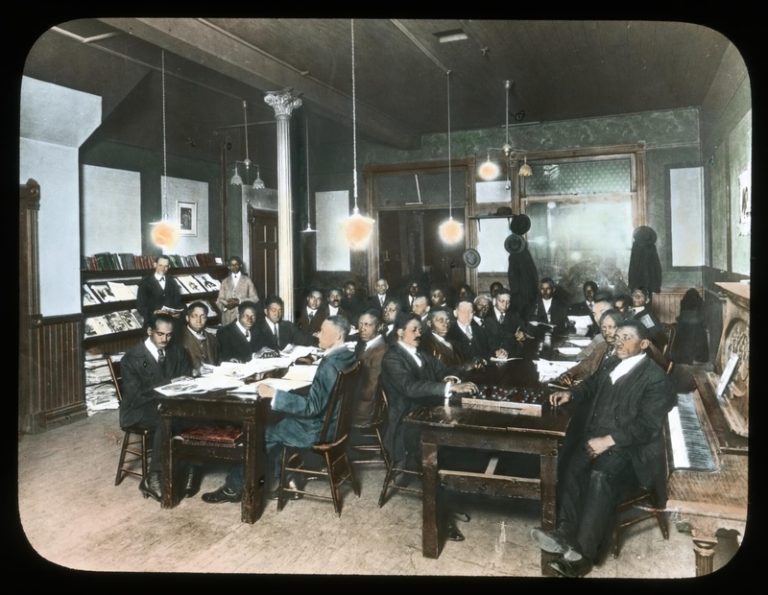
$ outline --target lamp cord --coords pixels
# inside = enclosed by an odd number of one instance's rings
[[[307,221],[308,227],[311,227],[310,214],[310,197],[309,174],[309,121],[307,112],[305,110],[305,136],[306,158],[306,181],[307,203]]]
[[[246,168],[250,163],[249,155],[248,134],[247,111],[247,104],[245,99],[243,100],[244,122],[245,141],[246,159]]]
[[[163,176],[162,217],[163,221],[167,220],[167,187],[168,183],[167,168],[167,155],[166,132],[166,97],[165,74],[165,54],[163,49],[161,52],[161,77],[162,99],[162,129],[163,151]]]
[[[352,97],[353,141],[353,187],[354,207],[356,212],[358,210],[357,197],[358,199],[357,176],[357,149],[356,126],[356,88],[355,65],[355,46],[354,23],[354,19],[350,19],[351,27],[351,58],[352,80]]]
[[[452,158],[451,149],[451,116],[450,93],[450,80],[451,70],[446,70],[447,92],[447,112],[448,148],[448,178],[449,186],[448,190],[449,204],[449,219],[452,219],[452,177],[451,156]]]

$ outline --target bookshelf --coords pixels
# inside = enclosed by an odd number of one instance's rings
[[[104,253],[84,258],[81,279],[82,310],[84,321],[83,343],[85,350],[90,352],[115,353],[123,351],[137,342],[142,336],[143,321],[137,310],[136,296],[140,280],[154,270],[154,257]],[[218,263],[211,253],[186,256],[170,255],[171,267],[167,275],[177,283],[184,303],[200,300],[209,305],[209,322],[216,325],[219,315],[215,303],[221,280],[225,278],[228,272],[223,263]]]

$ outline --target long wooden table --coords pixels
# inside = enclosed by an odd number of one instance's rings
[[[439,557],[441,540],[439,521],[439,486],[466,493],[541,500],[541,525],[547,531],[555,528],[558,449],[565,434],[570,418],[567,409],[543,405],[541,416],[493,412],[460,407],[460,399],[454,398],[449,406],[420,407],[406,416],[405,422],[419,426],[421,435],[423,483],[423,556],[433,558]],[[530,478],[494,474],[491,469],[481,473],[447,469],[440,467],[438,452],[440,447],[449,446],[479,451],[534,454],[539,456],[539,478]],[[539,386],[533,361],[519,360],[491,367],[483,373],[482,382],[508,386]],[[556,556],[542,552],[541,564],[542,574],[553,574],[547,564]]]
[[[268,488],[266,458],[264,444],[264,432],[270,407],[267,399],[244,398],[221,391],[216,391],[203,394],[190,394],[158,397],[161,421],[169,438],[169,443],[163,453],[162,468],[162,494],[161,507],[172,508],[179,502],[171,462],[173,431],[174,419],[192,419],[236,424],[242,426],[243,436],[244,480],[241,509],[241,518],[244,523],[255,523],[262,514],[266,498],[265,492]]]

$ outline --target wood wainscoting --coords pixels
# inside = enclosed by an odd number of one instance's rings
[[[690,287],[678,287],[676,288],[662,288],[661,293],[653,295],[652,308],[654,312],[662,323],[675,323],[679,314],[681,300]],[[701,288],[696,289],[702,294]]]
[[[83,348],[83,328],[82,315],[78,313],[66,316],[46,317],[34,316],[29,327],[25,348],[20,351],[19,406],[19,430],[23,432],[41,432],[55,425],[87,416],[84,395]]]

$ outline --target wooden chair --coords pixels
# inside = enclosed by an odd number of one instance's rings
[[[393,460],[382,443],[382,450],[386,463],[386,472],[382,488],[378,502],[378,506],[382,507],[386,501],[389,489],[420,495],[422,494],[422,489],[415,487],[409,487],[406,485],[398,485],[397,478],[417,477],[420,483],[423,475],[420,471],[415,471],[400,467],[396,467]],[[388,400],[383,389],[381,391],[383,399]]]
[[[371,452],[379,456],[373,458],[369,457],[351,459],[352,464],[359,464],[384,463],[387,467],[390,461],[383,443],[382,428],[386,421],[388,412],[388,403],[382,387],[377,386],[372,414],[369,420],[361,423],[353,423],[352,427],[362,442],[355,444],[350,443],[351,452],[367,455]]]
[[[323,458],[323,467],[319,469],[310,468],[305,465],[301,450],[286,446],[282,449],[280,474],[278,492],[278,510],[282,510],[290,494],[299,494],[332,501],[336,514],[340,516],[342,506],[340,488],[345,481],[350,481],[355,495],[360,496],[360,486],[355,476],[348,455],[348,439],[353,414],[352,410],[358,383],[361,365],[358,360],[350,368],[340,371],[328,404],[319,440],[307,450]],[[316,478],[327,477],[330,489],[331,496],[303,490],[297,486],[290,486],[290,476],[307,478],[312,477]]]
[[[134,425],[121,428],[124,433],[115,480],[115,485],[119,485],[127,474],[143,479],[147,477],[149,459],[153,434],[152,430]],[[111,356],[107,355],[106,359],[109,371],[116,390],[118,401],[122,402],[120,383],[122,379],[120,362],[112,360]],[[135,469],[137,461],[141,463],[141,472]]]
[[[669,540],[669,533],[667,516],[665,510],[657,507],[654,494],[648,490],[638,489],[620,503],[617,509],[617,520],[614,526],[613,535],[613,557],[618,558],[623,543],[622,538],[623,532],[629,527],[640,522],[651,519],[655,519],[664,539]]]
[[[676,334],[677,323],[663,323],[666,338],[666,342],[662,351],[663,354],[667,357],[669,357],[672,349]]]

